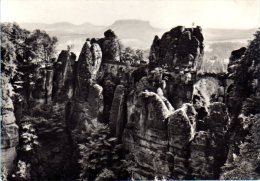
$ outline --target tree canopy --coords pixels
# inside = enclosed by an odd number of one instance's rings
[[[121,62],[125,62],[129,61],[132,65],[141,64],[139,63],[144,62],[144,51],[140,49],[137,49],[135,50],[129,47],[128,47],[121,49]]]
[[[52,37],[48,35],[45,31],[39,30],[37,29],[32,32],[31,32],[20,27],[18,24],[14,23],[8,23],[4,24],[1,24],[1,30],[2,34],[1,38],[4,45],[1,45],[1,51],[5,51],[7,47],[3,47],[8,45],[5,43],[8,41],[13,45],[13,49],[15,52],[17,56],[17,60],[20,61],[32,61],[32,60],[37,62],[42,61],[48,62],[51,58],[53,58],[56,52],[55,51],[57,41],[58,41],[56,37]]]

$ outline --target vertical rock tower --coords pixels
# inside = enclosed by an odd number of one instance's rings
[[[166,92],[166,96],[174,107],[175,108],[179,108],[182,104],[190,101],[192,97],[193,85],[196,79],[197,70],[199,70],[201,66],[204,52],[204,40],[201,27],[199,25],[195,28],[186,28],[183,26],[178,26],[163,34],[160,40],[158,36],[155,36],[153,43],[150,50],[150,54],[149,58],[150,62],[150,67],[164,67],[168,72],[166,84],[167,86],[165,92]]]

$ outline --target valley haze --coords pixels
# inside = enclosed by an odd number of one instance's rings
[[[31,30],[39,29],[44,30],[52,36],[56,36],[59,40],[57,50],[59,51],[63,49],[66,49],[67,45],[74,45],[73,50],[78,54],[81,50],[81,48],[87,38],[94,37],[99,38],[103,37],[103,33],[108,29],[112,29],[117,35],[124,46],[128,46],[137,49],[142,49],[146,50],[149,49],[155,35],[161,36],[167,29],[158,28],[151,25],[149,21],[146,21],[134,19],[123,19],[121,20],[117,20],[112,24],[108,26],[102,26],[93,24],[88,22],[81,24],[77,25],[67,22],[59,22],[50,24],[44,23],[19,23],[21,27],[33,31]],[[214,42],[232,42],[247,43],[247,40],[251,39],[253,34],[256,30],[256,28],[246,29],[236,29],[214,28],[203,28],[204,37],[206,46]]]

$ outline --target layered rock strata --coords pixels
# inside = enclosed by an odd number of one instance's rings
[[[181,108],[177,110],[169,117],[168,128],[169,150],[174,156],[174,167],[172,173],[173,171],[173,178],[180,179],[187,179],[189,174],[189,165],[190,145],[190,141],[193,140],[195,132],[196,126],[196,114],[197,114],[195,110],[191,104],[184,104]]]
[[[133,177],[140,179],[153,179],[155,175],[162,177],[162,176],[166,176],[170,177],[170,169],[171,165],[169,165],[168,160],[168,154],[166,154],[168,150],[167,119],[171,113],[169,109],[166,105],[163,99],[155,93],[149,92],[144,92],[139,94],[137,98],[136,103],[133,108],[129,108],[132,109],[127,111],[130,113],[128,121],[122,136],[124,146],[133,156]]]
[[[14,113],[14,109],[13,102],[11,98],[13,96],[12,93],[13,89],[11,84],[9,83],[9,79],[3,79],[2,84],[2,94],[1,98],[2,104],[2,109],[1,130],[1,160],[2,166],[6,168],[9,173],[12,169],[14,165],[14,162],[16,158],[16,146],[18,145],[19,137],[18,130],[18,126],[16,123],[16,119]],[[1,76],[5,77],[4,73],[1,73]]]

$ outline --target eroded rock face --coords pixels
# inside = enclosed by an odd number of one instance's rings
[[[226,161],[221,178],[242,179],[253,179],[259,177],[259,159],[256,159],[256,155],[259,151],[257,142],[258,136],[255,131],[259,129],[259,106],[260,95],[259,80],[260,65],[258,47],[260,46],[259,31],[257,31],[253,40],[249,44],[247,48],[243,48],[233,51],[230,58],[230,62],[228,66],[229,78],[233,79],[233,84],[229,91],[228,100],[229,110],[232,116],[231,123],[231,129],[229,141],[230,143],[230,147],[227,161]]]
[[[119,62],[120,60],[120,46],[119,41],[117,37],[113,31],[111,30],[107,30],[104,34],[105,38],[100,39],[99,42],[100,45],[102,50],[103,56],[103,61],[105,62],[112,61]]]
[[[218,102],[209,102],[207,109],[207,114],[201,119],[204,127],[198,126],[198,114],[192,104],[184,104],[174,112],[170,103],[162,96],[153,92],[143,92],[152,84],[146,81],[147,77],[143,77],[137,84],[136,92],[132,91],[128,96],[127,103],[127,124],[123,133],[123,142],[125,147],[129,152],[128,156],[131,161],[134,172],[133,177],[137,179],[152,179],[154,176],[178,179],[192,179],[196,178],[215,179],[219,178],[220,168],[224,163],[227,157],[228,146],[227,141],[227,132],[230,123],[229,118],[225,104]],[[160,150],[158,154],[153,153],[155,149]],[[161,145],[157,145],[161,139]],[[155,166],[154,162],[158,163]],[[164,134],[166,130],[167,135]]]
[[[201,27],[197,26],[196,28],[186,28],[182,26],[178,26],[163,34],[162,38],[160,39],[156,36],[151,47],[150,56],[150,60],[154,66],[162,65],[166,65],[170,67],[175,67],[179,66],[184,67],[193,67],[198,70],[201,66],[204,46],[203,42],[204,40]]]
[[[176,109],[180,108],[183,103],[187,103],[191,102],[193,89],[193,85],[196,81],[196,75],[198,70],[200,69],[203,58],[204,52],[204,39],[202,34],[202,30],[199,26],[195,28],[186,28],[182,26],[178,26],[163,34],[160,40],[158,36],[155,37],[152,45],[150,50],[149,63],[150,68],[162,67],[168,71],[163,74],[163,79],[166,83],[165,93],[167,98],[173,106]]]
[[[126,159],[129,172],[134,179],[152,179],[156,176],[160,179],[203,179],[236,178],[233,173],[237,171],[243,174],[238,165],[243,161],[243,168],[249,165],[246,171],[255,173],[248,178],[258,178],[259,166],[258,154],[259,136],[259,114],[259,104],[256,100],[259,96],[259,61],[252,61],[242,60],[246,50],[242,49],[232,53],[232,61],[229,67],[230,79],[234,79],[234,86],[226,100],[225,95],[226,89],[220,80],[213,78],[198,78],[197,71],[200,66],[204,50],[203,37],[200,27],[194,28],[187,28],[180,26],[165,33],[161,39],[155,37],[150,53],[150,66],[128,71],[129,66],[119,62],[120,48],[116,35],[110,30],[104,33],[106,38],[87,40],[83,47],[78,61],[73,53],[62,51],[55,66],[50,65],[43,67],[36,66],[30,71],[26,69],[26,76],[32,75],[31,84],[27,84],[26,98],[34,103],[28,111],[30,116],[21,117],[22,121],[28,120],[34,123],[39,137],[39,141],[44,147],[39,149],[39,158],[46,175],[41,178],[54,179],[76,179],[79,170],[76,160],[77,150],[75,146],[77,142],[77,136],[82,136],[83,132],[91,134],[92,129],[95,125],[108,124],[111,130],[111,135],[117,137],[127,152]],[[3,124],[2,149],[5,156],[4,164],[10,164],[15,156],[15,146],[18,140],[11,98],[5,98],[7,107],[4,107],[3,112],[4,119]],[[237,103],[234,107],[228,106],[229,110],[234,118],[231,123],[224,101],[230,105]],[[220,178],[221,167],[226,163],[233,166],[223,167],[224,172]],[[239,154],[238,145],[243,147],[237,161],[234,157]],[[235,100],[236,96],[241,96],[244,90],[247,95]],[[106,61],[103,71],[98,67]],[[253,135],[249,140],[245,137]],[[243,71],[247,73],[241,77]],[[71,155],[76,157],[71,160]],[[246,145],[241,144],[242,140]],[[101,80],[97,80],[98,75]]]
[[[170,74],[164,76],[168,78],[166,81],[166,91],[165,95],[169,100],[175,109],[177,109],[181,107],[184,103],[188,103],[191,102],[192,98],[193,88],[193,84],[195,83],[195,79],[196,75],[194,72],[186,71],[179,71],[175,72],[170,72]]]
[[[69,111],[67,118],[72,129],[84,129],[88,126],[91,125],[93,120],[98,121],[96,120],[101,118],[103,109],[103,97],[102,93],[103,89],[102,87],[95,83],[97,74],[99,70],[101,63],[102,57],[102,53],[99,45],[95,42],[87,40],[84,45],[81,52],[78,60],[76,69],[75,73],[76,81],[75,90],[75,94],[72,100],[68,103],[67,108]]]
[[[88,95],[88,87],[91,83],[91,82],[95,81],[98,70],[99,70],[102,58],[102,53],[100,48],[98,44],[96,43],[91,44],[91,42],[87,40],[83,47],[78,60],[77,67],[76,75],[77,79],[76,92],[76,97],[79,99],[86,100]]]
[[[22,87],[15,87],[15,91],[21,95],[22,99],[23,109],[28,110],[32,107],[37,106],[35,105],[51,104],[53,99],[53,91],[55,91],[56,85],[54,81],[55,80],[55,72],[61,71],[59,70],[55,70],[54,66],[53,68],[53,63],[47,63],[42,62],[38,64],[36,64],[32,62],[20,62],[17,67],[18,71],[20,72],[16,78],[15,76],[15,81],[20,82],[22,82],[18,85]],[[18,106],[17,105],[18,101],[16,104],[16,108]]]
[[[51,101],[52,97],[53,79],[53,71],[52,67],[48,65],[47,66],[43,66],[39,65],[33,69],[33,76],[31,81],[30,82],[31,86],[30,87],[31,95],[30,99],[33,105],[34,104],[43,104]],[[30,67],[34,67],[34,65],[29,65]]]
[[[115,90],[113,102],[111,107],[110,116],[109,121],[110,119],[110,126],[112,135],[118,138],[118,140],[121,140],[122,135],[124,127],[126,123],[126,104],[125,87],[122,85],[118,85]]]
[[[84,101],[76,98],[67,104],[68,113],[67,116],[67,120],[69,121],[68,125],[69,124],[71,129],[76,129],[80,130],[83,129],[83,131],[87,127],[92,125],[94,120],[95,121],[99,120],[101,121],[103,117],[103,100],[102,91],[103,91],[102,87],[97,84],[92,84],[88,85],[89,92],[88,94],[87,101]]]
[[[218,102],[210,104],[209,109],[208,116],[203,120],[204,122],[203,130],[199,130],[198,127],[194,138],[191,142],[190,149],[190,160],[189,160],[191,171],[191,178],[196,179],[215,179],[219,178],[220,170],[221,172],[221,167],[225,162],[227,158],[228,149],[228,145],[227,138],[228,138],[227,131],[229,127],[230,122],[227,110],[225,104]]]
[[[214,158],[213,167],[213,178],[219,178],[220,171],[220,167],[224,164],[227,158],[228,150],[227,133],[230,123],[230,122],[227,110],[225,104],[217,102],[216,103],[212,103],[209,107],[209,114],[206,118],[205,120],[205,124],[210,135],[210,141],[212,142],[209,155],[213,157]]]
[[[139,179],[151,179],[156,176],[159,178],[172,178],[181,179],[190,178],[190,169],[189,165],[190,151],[190,143],[194,137],[196,129],[196,117],[197,113],[191,104],[185,104],[178,110],[174,111],[167,100],[161,97],[155,93],[151,92],[141,92],[138,97],[134,98],[128,99],[128,121],[123,134],[123,142],[125,147],[129,152],[132,163],[132,167],[134,167],[134,178]]]
[[[197,80],[197,71],[200,67],[204,52],[203,37],[200,27],[192,29],[179,26],[164,34],[161,39],[155,37],[150,53],[150,69],[142,75],[137,74],[134,84],[134,90],[130,91],[127,97],[127,124],[123,134],[123,142],[129,154],[134,166],[139,171],[135,171],[135,178],[142,179],[147,179],[152,178],[151,172],[154,172],[153,176],[157,176],[178,179],[205,178],[217,178],[220,173],[220,167],[223,165],[227,155],[227,143],[225,143],[229,123],[229,119],[226,108],[223,102],[225,102],[225,77],[221,78],[201,78],[200,76],[195,92],[192,88]],[[164,166],[159,165],[170,172],[167,173],[156,169],[156,166],[145,160],[151,160],[154,156],[152,144],[154,144],[151,140],[141,141],[146,135],[147,129],[145,129],[153,119],[156,120],[163,120],[168,123],[162,127],[158,125],[153,127],[153,131],[159,128],[167,132],[167,136],[161,138],[159,132],[154,132],[158,136],[153,135],[154,140],[161,139],[165,140],[169,146],[160,158],[164,161]],[[157,95],[163,101],[170,114],[165,117],[161,117],[151,116],[150,111],[155,110],[149,107],[149,101],[140,101],[140,95]],[[194,105],[190,104],[195,95],[199,98],[199,102],[193,101]],[[155,109],[159,112],[163,112],[162,107]],[[141,163],[149,165],[140,167]],[[161,145],[164,146],[159,150],[165,150],[165,145]],[[151,156],[144,156],[144,153]],[[159,160],[158,163],[163,163]],[[173,108],[177,109],[175,112]],[[211,84],[207,86],[204,85]]]
[[[97,117],[101,116],[103,112],[103,97],[102,92],[103,94],[103,89],[100,85],[96,84],[94,84],[90,86],[89,90],[89,94],[87,100],[89,101],[86,101],[90,104],[93,114]]]
[[[188,162],[190,151],[190,142],[194,137],[196,126],[196,114],[197,114],[195,110],[191,104],[184,104],[181,108],[177,110],[169,117],[168,127],[169,147],[170,145],[169,151],[174,155],[174,159],[173,178],[180,179],[184,179],[188,178],[189,172],[189,162]]]
[[[212,164],[213,166],[214,159],[211,155],[210,157],[210,152],[209,148],[211,144],[210,135],[208,132],[204,131],[200,131],[195,134],[194,138],[191,143],[190,148],[191,152],[190,153],[190,157],[189,162],[191,170],[191,177],[194,179],[208,179],[213,178],[213,169]]]
[[[72,97],[73,93],[75,79],[74,72],[74,68],[75,64],[76,56],[74,53],[67,51],[63,50],[59,55],[57,62],[55,62],[54,67],[53,87],[53,99],[62,101],[63,100],[69,99]]]
[[[1,98],[2,104],[2,110],[1,131],[1,153],[2,151],[1,159],[2,157],[1,163],[7,170],[10,173],[12,170],[16,156],[16,146],[18,145],[19,137],[18,131],[18,127],[16,123],[16,119],[14,113],[14,109],[13,102],[11,98],[13,96],[12,93],[13,89],[11,84],[9,83],[9,79],[3,79],[2,82],[2,94]],[[0,73],[2,77],[7,77],[4,73]]]
[[[134,178],[141,179],[153,179],[155,175],[160,177],[165,176],[170,177],[170,166],[168,163],[168,155],[166,154],[168,150],[167,122],[166,119],[172,113],[165,104],[162,98],[155,93],[149,92],[143,92],[138,96],[137,101],[135,106],[128,111],[132,115],[129,115],[129,119],[123,134],[123,142],[125,147],[130,153],[133,157],[134,160],[132,160],[134,169],[133,174]]]

